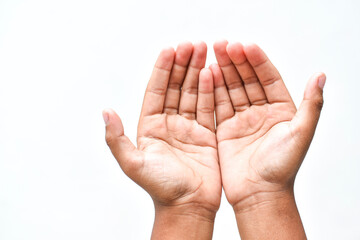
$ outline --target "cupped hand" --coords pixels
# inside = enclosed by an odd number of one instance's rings
[[[229,202],[235,207],[246,207],[243,203],[255,201],[264,193],[287,191],[292,191],[293,183],[297,172],[304,158],[314,133],[320,114],[323,101],[322,94],[322,89],[325,83],[325,75],[321,73],[315,74],[309,81],[305,91],[304,98],[299,110],[297,110],[279,73],[269,60],[263,51],[256,44],[243,45],[239,43],[229,44],[225,41],[221,41],[214,44],[214,48],[218,64],[213,64],[210,68],[213,73],[215,85],[215,105],[217,128],[216,132],[218,144],[218,149],[224,190]]]
[[[207,48],[205,43],[199,43],[194,45],[190,43],[183,43],[178,46],[176,52],[171,48],[164,49],[160,54],[157,60],[145,94],[142,110],[138,126],[137,147],[135,147],[125,135],[121,120],[113,110],[105,110],[103,114],[106,124],[106,140],[113,154],[126,174],[149,193],[158,207],[196,206],[200,209],[215,213],[219,207],[221,195],[221,180],[218,160],[214,121],[214,103],[213,80],[210,69],[201,69],[205,66]]]

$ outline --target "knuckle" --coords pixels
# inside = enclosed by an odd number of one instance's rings
[[[196,116],[194,112],[184,111],[179,114],[186,118],[192,120],[196,119]]]
[[[324,102],[323,98],[318,98],[320,99],[315,100],[314,104],[317,110],[320,111],[322,110],[324,103]]]
[[[197,95],[198,91],[198,88],[196,87],[188,87],[183,89],[183,93],[185,93],[193,95]]]
[[[166,94],[166,89],[159,87],[153,87],[155,88],[151,88],[146,91],[149,92],[150,92],[154,94],[162,96]]]
[[[230,90],[241,88],[243,87],[243,84],[239,81],[234,81],[232,82],[228,84],[227,83],[227,88]]]
[[[109,147],[111,147],[112,146],[114,141],[114,137],[112,135],[106,134],[105,139],[106,142]]]
[[[198,108],[198,110],[197,108],[198,112],[205,113],[213,113],[214,111],[214,109],[212,107],[202,106]]]
[[[220,106],[224,105],[229,104],[231,103],[229,99],[218,99],[215,103],[216,106]]]
[[[169,89],[178,90],[182,89],[181,88],[181,84],[178,82],[170,82],[168,86]]]
[[[256,76],[251,76],[244,78],[243,81],[245,84],[250,84],[258,82],[258,80]]]
[[[280,80],[282,79],[278,76],[272,76],[262,81],[262,85],[265,86],[271,85]]]

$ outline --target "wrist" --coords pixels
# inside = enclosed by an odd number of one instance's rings
[[[287,190],[271,192],[258,192],[244,199],[233,206],[236,217],[239,230],[242,239],[300,239],[307,239],[296,204],[292,188]]]
[[[296,204],[294,195],[293,188],[288,188],[284,189],[280,189],[264,190],[265,189],[253,191],[245,195],[239,200],[233,203],[232,204],[235,214],[240,214],[243,212],[255,211],[264,208],[271,208],[276,206],[281,205],[285,202],[289,204],[291,203]]]
[[[166,206],[158,204],[155,204],[155,219],[154,226],[152,234],[152,239],[211,239],[213,230],[214,223],[216,212],[205,208],[203,206],[199,206],[191,204],[185,204],[177,206]]]

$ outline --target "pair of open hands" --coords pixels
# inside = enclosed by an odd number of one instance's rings
[[[237,213],[245,212],[264,202],[270,201],[276,195],[292,196],[294,179],[310,144],[319,118],[323,100],[322,91],[325,81],[325,75],[319,72],[311,77],[306,88],[303,101],[297,110],[279,73],[262,50],[255,44],[243,45],[239,43],[228,44],[226,40],[214,43],[214,50],[218,63],[205,68],[207,48],[205,43],[201,42],[194,45],[188,42],[180,44],[176,50],[169,48],[162,50],[157,60],[146,91],[138,127],[137,143],[138,147],[134,146],[124,134],[124,129],[120,119],[112,109],[104,110],[103,114],[106,125],[106,140],[113,154],[126,174],[149,193],[154,201],[156,211],[176,211],[178,215],[194,215],[213,221],[220,205],[222,186],[229,202]]]

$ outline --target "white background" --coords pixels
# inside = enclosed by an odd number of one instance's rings
[[[360,1],[347,1],[228,0],[217,1],[201,0],[164,1],[76,0],[48,1],[0,0],[0,239],[8,240],[21,239],[149,239],[154,215],[152,202],[147,193],[126,177],[109,151],[104,140],[104,126],[101,114],[102,108],[113,107],[122,117],[126,133],[134,141],[136,137],[136,128],[144,91],[154,63],[161,48],[175,45],[184,40],[196,41],[203,40],[209,45],[207,65],[215,61],[212,46],[215,40],[225,38],[231,41],[256,42],[263,48],[282,75],[296,103],[300,103],[307,80],[314,72],[324,71],[328,78],[324,93],[325,103],[315,138],[299,173],[295,186],[297,203],[309,239],[360,239],[360,173],[359,106]],[[215,222],[214,239],[239,239],[234,215],[224,196]]]

